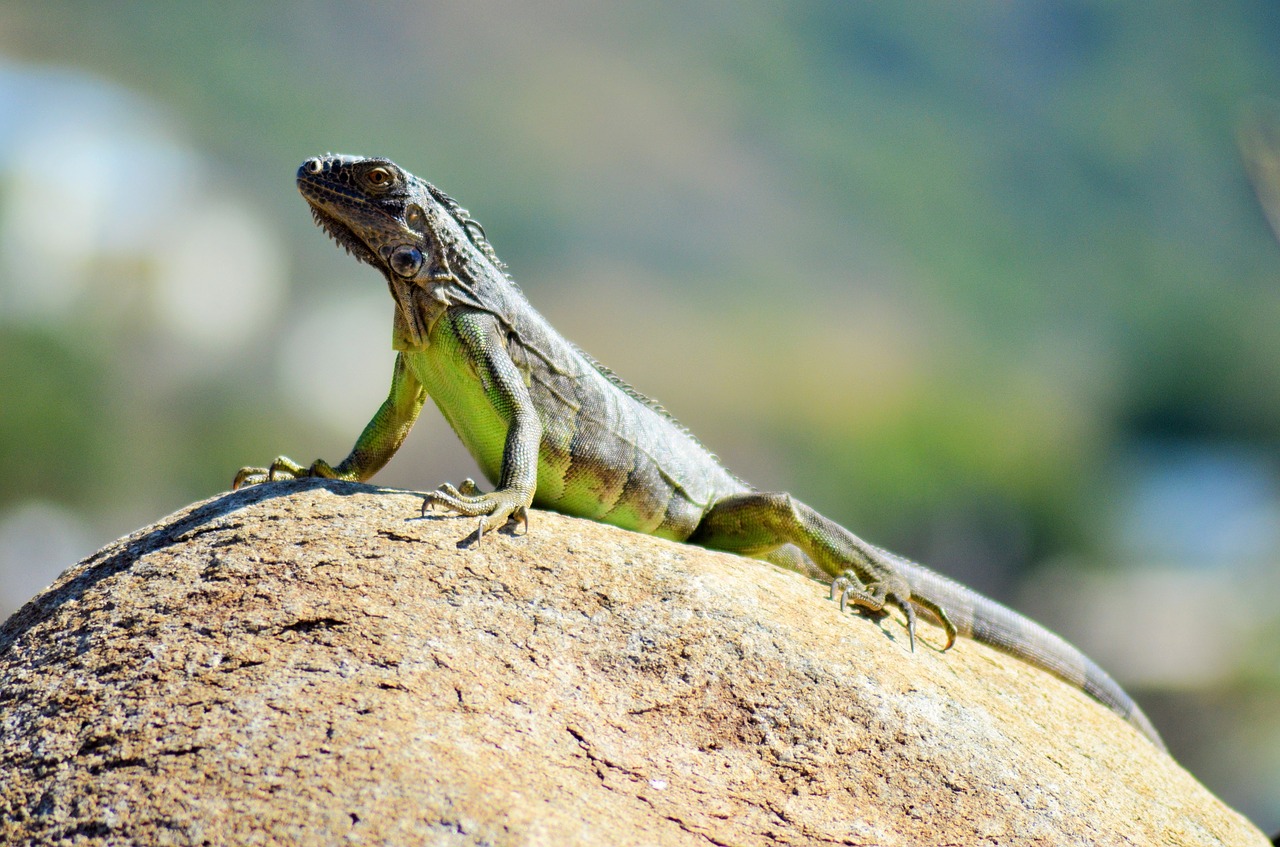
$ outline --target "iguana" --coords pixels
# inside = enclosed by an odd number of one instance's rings
[[[903,611],[909,642],[914,650],[917,610],[944,629],[947,650],[961,633],[1056,675],[1112,709],[1162,748],[1158,733],[1134,702],[1105,672],[1061,638],[1003,606],[947,578],[868,543],[786,493],[759,492],[738,478],[667,412],[557,333],[523,296],[498,259],[481,226],[451,197],[388,160],[327,154],[302,163],[296,182],[317,223],[342,247],[385,275],[395,306],[393,345],[397,352],[389,395],[337,467],[319,459],[306,468],[281,455],[268,467],[245,467],[235,477],[234,486],[312,476],[363,482],[381,469],[399,448],[429,395],[496,488],[483,494],[471,480],[424,494],[424,504],[478,519],[474,541],[511,521],[527,524],[527,508],[535,506],[714,549],[765,559],[831,581],[831,597],[881,613],[890,605]]]

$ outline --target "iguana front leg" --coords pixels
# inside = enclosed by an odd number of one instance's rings
[[[267,467],[244,467],[236,474],[232,488],[269,481],[316,477],[363,482],[384,466],[401,445],[418,416],[427,396],[421,384],[400,354],[396,358],[391,386],[387,398],[364,429],[347,457],[335,468],[321,458],[314,461],[310,467],[304,467],[285,456],[279,456]]]
[[[480,518],[475,541],[511,520],[527,524],[527,510],[533,499],[537,483],[538,450],[542,435],[542,424],[522,374],[507,351],[504,333],[492,313],[457,308],[444,318],[448,323],[447,330],[458,340],[459,350],[467,365],[473,368],[488,401],[506,431],[497,488],[493,491],[481,494],[470,479],[459,488],[446,484],[424,496],[423,511],[432,506],[439,506],[460,515]]]
[[[935,603],[915,596],[909,580],[885,553],[786,493],[749,492],[720,499],[711,506],[688,541],[702,546],[755,557],[767,556],[788,543],[796,546],[833,579],[832,595],[839,593],[841,610],[849,601],[873,611],[882,611],[888,603],[897,606],[906,616],[910,643],[914,650],[916,619],[914,603],[939,621],[947,633],[947,648],[953,643],[958,632],[944,610]]]

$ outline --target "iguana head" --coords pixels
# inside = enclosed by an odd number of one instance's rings
[[[389,256],[397,246],[414,243],[423,234],[411,229],[405,219],[407,208],[411,201],[411,181],[418,181],[388,160],[328,154],[305,161],[298,170],[297,183],[300,192],[310,205],[314,219],[337,243],[360,260],[385,270],[390,270]]]
[[[306,160],[297,171],[297,184],[317,223],[339,244],[358,259],[379,269],[385,276],[398,308],[396,346],[422,346],[434,318],[450,303],[450,291],[460,283],[450,266],[471,264],[471,247],[500,267],[479,226],[447,195],[386,159],[328,154]]]

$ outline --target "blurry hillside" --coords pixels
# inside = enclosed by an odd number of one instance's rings
[[[285,453],[301,461],[342,458],[389,383],[391,305],[382,281],[318,233],[291,183],[301,159],[327,150],[388,156],[451,193],[476,215],[533,303],[565,334],[672,410],[738,472],[761,487],[788,489],[869,539],[911,555],[1017,605],[1078,643],[1127,684],[1161,727],[1180,762],[1270,832],[1280,826],[1280,495],[1280,251],[1249,184],[1235,140],[1247,104],[1280,96],[1280,7],[1262,2],[1167,4],[1056,2],[917,4],[658,2],[623,8],[585,2],[380,4],[102,4],[9,0],[0,13],[0,616],[13,610],[68,563],[114,537],[228,486],[235,469]],[[433,411],[378,481],[421,489],[477,471]],[[1206,606],[1231,608],[1232,628],[1210,627]]]

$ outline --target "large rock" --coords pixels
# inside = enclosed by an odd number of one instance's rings
[[[256,487],[196,505],[112,545],[73,568],[0,628],[0,838],[5,844],[733,844],[1266,844],[1264,837],[1118,718],[1063,683],[968,641],[943,654],[925,644],[908,653],[901,623],[840,614],[821,586],[768,565],[538,512],[527,535],[488,535],[478,548],[458,547],[473,522],[441,515],[418,519],[418,497],[356,485],[311,482]]]

